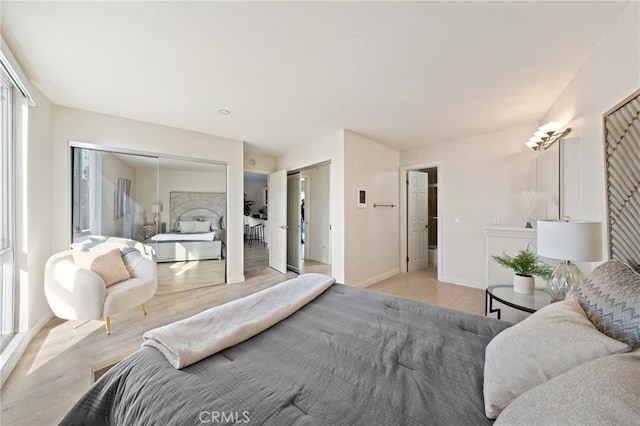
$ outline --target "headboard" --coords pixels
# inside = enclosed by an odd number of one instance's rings
[[[178,230],[178,221],[190,220],[211,221],[214,228],[223,229],[225,228],[226,207],[227,203],[227,193],[192,192],[174,191],[170,193],[170,224],[171,230]]]
[[[640,89],[604,115],[605,149],[605,166],[607,193],[607,200],[609,253],[610,257],[625,262],[640,271]]]

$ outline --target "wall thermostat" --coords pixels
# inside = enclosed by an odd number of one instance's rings
[[[357,192],[357,207],[360,208],[366,208],[366,190],[364,189],[358,189]]]

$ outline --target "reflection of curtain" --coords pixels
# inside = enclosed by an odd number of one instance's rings
[[[131,180],[124,178],[117,178],[116,176],[114,184],[114,219],[116,220],[122,217],[129,215],[130,211],[130,196]]]

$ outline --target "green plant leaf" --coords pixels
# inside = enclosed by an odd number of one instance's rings
[[[551,266],[541,261],[535,253],[531,251],[529,245],[527,245],[526,249],[521,249],[516,256],[510,256],[503,252],[503,256],[492,256],[493,260],[502,266],[513,270],[515,274],[527,276],[538,276],[548,280],[552,270]]]

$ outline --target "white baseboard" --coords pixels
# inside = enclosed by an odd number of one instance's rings
[[[233,276],[227,277],[227,284],[231,284],[243,282],[245,281],[245,277],[244,275],[240,275],[238,276]]]
[[[350,285],[361,288],[365,288],[378,282],[384,280],[400,273],[400,268],[395,268],[388,271],[369,278],[363,281],[356,283]]]
[[[55,316],[51,313],[44,316],[32,327],[28,330],[24,332],[18,333],[11,338],[11,340],[1,353],[0,360],[0,387],[1,389],[15,367],[31,341],[35,336],[35,335]]]
[[[484,282],[480,282],[462,279],[457,277],[443,276],[438,278],[440,279],[438,280],[449,283],[473,288],[482,289],[482,290],[486,289],[486,285]]]

